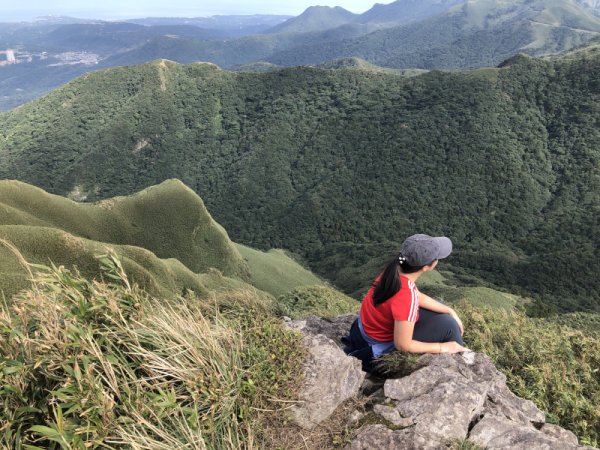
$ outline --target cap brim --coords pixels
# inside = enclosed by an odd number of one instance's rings
[[[437,259],[443,259],[447,257],[451,254],[452,250],[452,243],[450,239],[446,237],[435,237],[434,239],[438,245],[438,255]]]

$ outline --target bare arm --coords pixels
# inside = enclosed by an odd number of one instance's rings
[[[442,343],[429,343],[417,341],[412,339],[414,328],[414,322],[406,321],[394,321],[394,341],[396,349],[399,350],[414,353],[454,353],[468,350],[457,343],[453,341]]]

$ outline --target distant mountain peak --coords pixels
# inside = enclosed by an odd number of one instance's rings
[[[376,3],[372,8],[359,16],[356,21],[362,23],[368,23],[391,24],[398,25],[418,21],[434,15],[443,13],[447,11],[455,5],[465,3],[467,0],[399,0],[388,4]]]
[[[319,31],[334,28],[349,23],[355,19],[357,15],[339,6],[332,7],[316,5],[308,7],[303,13],[296,17],[289,19],[281,24],[268,31],[271,33],[296,32],[302,32]]]

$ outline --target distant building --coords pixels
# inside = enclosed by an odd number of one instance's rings
[[[17,61],[14,50],[10,49],[5,50],[7,51],[0,51],[0,65],[15,64],[17,63]],[[1,58],[4,54],[5,58],[5,59]]]

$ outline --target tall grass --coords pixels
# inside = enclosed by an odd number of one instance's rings
[[[465,342],[472,350],[485,352],[492,358],[497,366],[507,377],[507,383],[513,392],[522,397],[532,400],[538,407],[546,412],[547,421],[558,424],[574,432],[583,443],[597,447],[600,442],[600,340],[568,327],[538,319],[531,319],[521,312],[498,309],[478,308],[463,302],[457,309],[465,326]]]
[[[0,308],[0,446],[18,449],[82,449],[87,448],[180,449],[260,448],[263,427],[261,411],[272,407],[270,400],[291,395],[300,378],[302,355],[296,335],[285,331],[269,313],[270,304],[252,291],[225,292],[201,301],[192,297],[166,302],[151,297],[128,281],[120,261],[115,256],[105,255],[100,258],[104,281],[90,281],[61,267],[36,267],[42,272],[35,277],[33,287]]]

